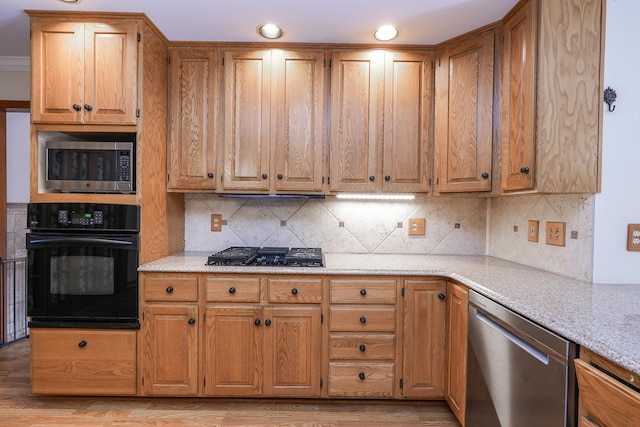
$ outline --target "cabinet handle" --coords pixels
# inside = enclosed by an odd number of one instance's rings
[[[439,292],[438,297],[440,300],[444,300],[446,296],[444,293],[440,293]]]
[[[79,347],[82,348],[83,348],[87,346],[87,341],[85,340],[81,340],[78,344]]]
[[[369,179],[369,181],[374,182],[375,180],[375,176],[370,176]]]
[[[291,291],[291,292],[293,295],[297,295],[298,293],[298,292],[297,288],[293,288]]]
[[[367,293],[366,288],[365,290],[364,288],[360,290],[360,295],[365,296],[366,296]]]
[[[72,108],[77,112],[81,111],[82,107],[78,104],[73,104]]]
[[[228,292],[231,294],[235,294],[236,290],[236,288],[235,287],[231,287]]]
[[[261,176],[261,178],[266,180],[268,177],[269,176],[265,173],[264,172]]]
[[[387,175],[384,177],[385,181],[390,181],[391,177],[388,175]]]
[[[87,104],[84,105],[85,110],[89,111],[89,112],[93,110],[91,109],[93,109],[91,105]]]
[[[188,324],[191,325],[192,325],[196,323],[196,319],[192,317],[188,320]]]
[[[280,181],[281,180],[283,179],[283,175],[282,174],[278,174],[277,177]]]
[[[482,178],[486,180],[487,179],[489,178],[489,173],[485,172],[481,174]]]
[[[272,320],[268,319],[265,321],[265,325],[268,326],[270,326],[272,322],[270,321]]]
[[[520,170],[520,172],[524,174],[528,174],[530,170],[528,167],[522,167]]]
[[[174,287],[170,285],[170,287],[169,285],[166,289],[166,292],[170,294],[171,293],[174,291]]]
[[[254,323],[256,326],[260,326],[261,322],[260,319],[256,319],[254,322]]]
[[[361,316],[363,317],[359,317],[361,318],[359,319],[361,323],[364,323],[362,324],[366,323],[366,318],[365,316]]]
[[[365,380],[365,373],[361,372],[360,371],[359,376],[358,374],[360,380]]]
[[[359,347],[359,349],[361,352],[365,352],[366,348],[367,347],[363,344],[362,343]]]
[[[214,178],[214,174],[213,173],[209,173],[208,172],[207,177],[211,179]]]

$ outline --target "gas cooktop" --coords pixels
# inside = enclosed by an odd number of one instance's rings
[[[324,257],[320,248],[299,248],[277,247],[231,247],[222,251],[215,253],[208,257],[207,265],[234,266],[274,266],[297,267],[324,267]]]

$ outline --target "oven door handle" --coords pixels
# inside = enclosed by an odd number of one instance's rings
[[[65,236],[63,237],[48,237],[31,238],[28,243],[31,245],[58,245],[61,243],[65,244],[72,243],[79,243],[96,244],[118,246],[131,246],[135,243],[131,241],[94,237],[69,237]]]

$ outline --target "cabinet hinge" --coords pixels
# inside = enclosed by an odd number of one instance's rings
[[[330,185],[330,177],[327,177],[327,185]]]
[[[401,289],[401,296],[404,297],[405,295],[405,289],[403,286]]]
[[[171,56],[168,56],[167,59],[169,65],[171,65]]]
[[[321,319],[321,325],[323,323],[324,319],[324,315],[325,314],[321,313],[321,317],[320,321]]]
[[[329,62],[329,66],[331,69],[332,65],[332,59],[330,59]]]
[[[142,385],[144,385],[144,377],[142,377],[141,380]]]
[[[438,59],[439,65],[440,67],[441,65],[441,58]]]
[[[137,110],[136,108],[136,117],[137,117],[139,118],[141,114],[139,107]]]
[[[206,376],[203,380],[203,384],[206,388]]]
[[[137,41],[140,42],[141,42],[141,35],[138,31],[137,36]]]
[[[429,178],[429,186],[433,185],[432,184],[432,178]]]
[[[403,386],[403,379],[400,379],[400,387],[402,390]]]
[[[323,63],[323,67],[326,67],[327,66],[326,59],[324,59]]]
[[[167,182],[170,182],[170,174],[167,174]]]
[[[323,380],[324,379],[320,378],[320,388],[324,387],[323,386]]]
[[[222,64],[224,67],[225,63],[225,59],[223,55],[222,60]]]

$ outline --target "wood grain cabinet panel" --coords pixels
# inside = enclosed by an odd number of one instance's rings
[[[468,325],[468,288],[452,282],[447,282],[446,352],[445,395],[447,402],[461,424],[465,425],[466,393],[467,347]]]
[[[194,274],[145,274],[141,276],[144,301],[183,301],[198,302],[198,277]]]
[[[357,363],[341,362],[331,362],[329,365],[329,380],[328,393],[329,397],[385,398],[390,398],[394,396],[394,381],[395,364],[388,362],[361,362]]]
[[[330,288],[330,299],[332,303],[349,304],[392,304],[396,302],[396,279],[368,279],[364,278],[360,279],[350,278],[348,279],[331,279],[329,284]]]
[[[205,286],[205,300],[208,302],[248,303],[258,303],[260,300],[260,277],[238,277],[216,276],[206,275],[204,280]]]

